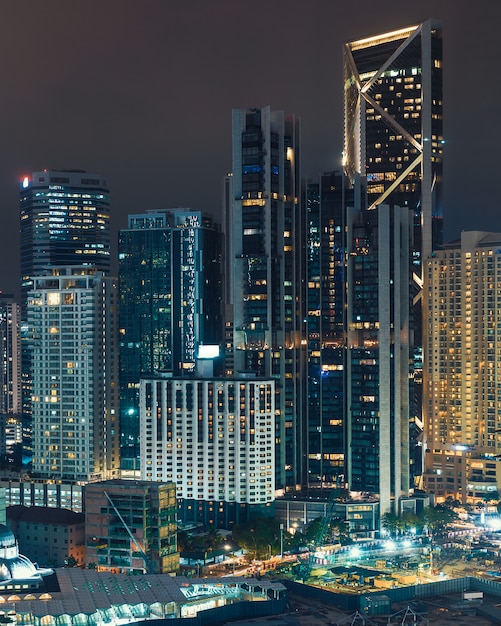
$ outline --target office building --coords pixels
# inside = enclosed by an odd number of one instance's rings
[[[109,477],[118,469],[118,326],[117,311],[118,291],[115,279],[108,278],[94,268],[84,266],[78,267],[54,268],[45,275],[33,277],[33,289],[29,292],[28,311],[33,389],[32,399],[33,415],[33,470],[41,477],[63,480],[86,481]]]
[[[411,356],[409,398],[409,457],[411,461],[411,482],[415,481],[422,468],[417,450],[423,426],[423,312],[426,308],[424,282],[423,262],[441,242],[442,224],[442,156],[443,150],[442,115],[442,30],[439,21],[431,19],[420,24],[347,43],[344,48],[344,90],[345,114],[344,168],[351,185],[365,190],[361,204],[362,209],[373,210],[382,204],[409,209],[412,213],[413,237],[409,253],[409,272],[412,305],[409,310],[409,348]]]
[[[204,374],[203,367],[215,362],[204,358],[219,353],[223,331],[222,308],[222,236],[209,217],[200,212],[187,209],[153,211],[129,216],[128,228],[120,231],[119,241],[120,317],[120,344],[121,372],[120,376],[122,469],[138,470],[139,450],[139,383],[141,377],[167,373],[182,377],[191,377]]]
[[[24,321],[25,317],[27,295],[33,284],[32,277],[41,275],[47,268],[54,267],[91,265],[109,275],[110,263],[110,233],[109,229],[110,207],[110,200],[107,180],[102,175],[78,170],[45,170],[23,177],[20,193],[21,273],[21,303]]]
[[[2,428],[0,436],[0,454],[12,454],[17,446],[21,454],[23,439],[22,396],[21,358],[20,308],[12,295],[0,293],[0,416]]]
[[[409,260],[412,238],[412,214],[409,209],[393,208],[383,204],[371,211],[350,210],[347,215],[347,398],[348,414],[346,427],[347,483],[352,491],[379,495],[381,515],[396,509],[399,497],[409,495],[410,482],[409,437],[409,365],[410,353],[409,338],[410,330],[409,319],[410,301],[409,278]]]
[[[149,481],[109,480],[86,485],[84,489],[85,506],[86,552],[86,565],[101,571],[132,574],[136,573],[155,574],[175,573],[179,568],[179,554],[177,549],[176,498],[175,484]]]
[[[107,275],[110,269],[110,195],[107,181],[102,175],[78,170],[42,170],[23,177],[20,190],[20,226],[21,314],[23,419],[26,423],[25,448],[26,456],[31,457],[32,453],[31,427],[32,413],[31,398],[33,394],[29,341],[30,332],[27,323],[27,307],[28,293],[33,287],[33,277],[41,275],[50,268],[73,266],[91,266]]]
[[[146,378],[141,380],[140,414],[141,418],[141,477],[145,480],[175,482],[179,507],[179,520],[185,523],[202,523],[206,526],[229,528],[234,524],[246,521],[253,516],[273,515],[272,503],[275,497],[275,380],[248,377],[239,379],[206,379]]]
[[[345,205],[346,201],[345,178],[340,171],[320,174],[318,182],[309,182],[306,187],[306,265],[307,380],[307,472],[308,486],[345,486],[345,380],[346,370],[345,327]]]
[[[443,137],[442,128],[442,30],[439,21],[430,19],[420,24],[347,43],[344,48],[345,140],[344,155],[345,170],[352,184],[358,174],[367,180],[367,207],[371,209],[383,203],[412,209],[416,226],[414,255],[418,266],[420,257],[426,258],[440,241],[442,209],[441,200]]]
[[[501,234],[474,231],[461,233],[461,240],[445,245],[427,260],[427,306],[425,318],[427,342],[425,346],[425,390],[424,487],[442,501],[449,496],[464,502],[475,503],[480,499],[497,494],[500,487],[501,421],[501,390],[499,383],[501,372]]]
[[[305,414],[304,381],[305,359],[303,300],[301,276],[304,269],[298,249],[303,225],[300,210],[300,131],[298,118],[265,108],[233,111],[233,162],[231,182],[227,187],[231,194],[231,201],[225,205],[231,213],[225,216],[226,239],[230,242],[227,253],[233,268],[226,289],[226,307],[229,323],[226,344],[231,366],[226,368],[227,373],[232,369],[235,377],[248,373],[276,380],[276,485],[278,489],[295,488],[307,480],[304,474]]]

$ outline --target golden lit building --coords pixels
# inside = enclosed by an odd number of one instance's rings
[[[438,501],[450,496],[457,498],[464,502],[473,502],[498,490],[499,456],[501,452],[501,387],[499,383],[501,371],[501,233],[462,232],[461,240],[444,246],[427,260],[427,299],[424,368],[425,468],[423,486],[435,494]]]

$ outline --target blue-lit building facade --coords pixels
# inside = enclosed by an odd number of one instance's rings
[[[197,211],[186,209],[148,211],[143,214],[129,216],[127,229],[120,231],[119,240],[120,316],[120,347],[121,369],[120,377],[122,469],[138,469],[139,447],[139,384],[141,377],[157,375],[192,377],[205,374],[200,367],[212,361],[197,360],[208,348],[213,356],[214,350],[208,346],[220,346],[222,334],[222,278],[221,274],[222,236],[210,218]]]

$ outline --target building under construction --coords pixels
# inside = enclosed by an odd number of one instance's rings
[[[119,479],[87,484],[84,491],[86,538],[86,568],[95,568],[99,571],[108,571],[116,573],[145,573],[152,574],[177,572],[179,565],[179,554],[177,550],[176,503],[175,483],[145,481],[120,480]]]

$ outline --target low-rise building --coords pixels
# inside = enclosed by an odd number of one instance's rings
[[[31,507],[18,505],[7,508],[7,520],[11,530],[17,538],[20,552],[28,556],[31,560],[48,567],[62,567],[67,564],[83,565],[85,558],[85,515],[65,509],[42,507],[36,507],[36,511]]]
[[[0,477],[0,489],[4,495],[7,506],[23,505],[27,507],[43,507],[69,509],[76,512],[82,512],[83,508],[82,499],[82,492],[83,488],[82,483],[57,481],[39,478],[35,479],[29,478],[23,475],[15,475],[10,471],[7,475]]]
[[[179,554],[177,550],[176,492],[175,483],[115,479],[85,485],[84,492],[86,539],[86,566],[101,571],[110,571],[116,573],[173,573],[179,569]]]

